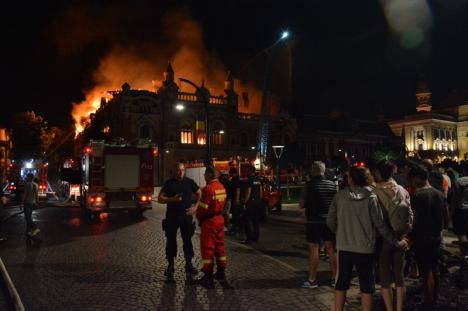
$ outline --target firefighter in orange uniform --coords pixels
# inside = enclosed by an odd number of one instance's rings
[[[216,170],[212,167],[207,167],[204,174],[206,182],[206,186],[202,191],[202,197],[197,210],[196,214],[201,230],[200,242],[201,244],[201,252],[203,263],[202,271],[205,273],[199,282],[206,287],[214,287],[214,279],[221,281],[225,281],[225,270],[227,262],[226,257],[224,243],[224,218],[222,214],[224,205],[226,200],[226,190],[216,177]],[[214,261],[214,257],[216,257],[217,272],[213,275]]]

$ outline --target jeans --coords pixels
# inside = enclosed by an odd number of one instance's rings
[[[32,213],[34,208],[36,204],[34,203],[24,203],[24,211],[26,223],[26,233],[28,233],[32,231],[32,230],[36,228],[36,226],[33,221],[32,218]]]

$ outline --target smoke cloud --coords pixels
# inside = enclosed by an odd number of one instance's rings
[[[99,61],[97,67],[85,83],[93,87],[84,90],[85,100],[78,103],[73,103],[72,114],[78,132],[82,130],[84,125],[89,119],[89,115],[99,108],[102,97],[108,97],[107,91],[120,89],[123,83],[128,82],[133,89],[142,89],[151,90],[161,80],[168,61],[172,63],[175,73],[175,78],[184,77],[198,83],[205,81],[205,85],[213,95],[221,95],[227,74],[227,69],[215,53],[205,47],[201,25],[192,17],[187,9],[181,8],[170,10],[162,17],[158,29],[144,29],[145,35],[137,35],[131,28],[140,29],[137,25],[129,26],[134,16],[128,13],[119,15],[126,9],[122,7],[104,8],[97,12],[90,12],[89,6],[78,6],[74,5],[65,11],[63,18],[53,23],[49,28],[50,36],[60,54],[71,55],[83,49],[95,48],[100,45],[105,51]],[[235,88],[239,95],[239,111],[257,113],[260,111],[261,92],[251,84],[242,84],[236,81]],[[189,85],[181,85],[183,91],[193,91]]]

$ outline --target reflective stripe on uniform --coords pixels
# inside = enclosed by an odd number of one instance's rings
[[[224,189],[217,189],[219,190],[215,190],[215,194],[225,194],[226,192],[226,190]]]
[[[213,260],[211,259],[203,259],[202,262],[204,264],[209,264],[213,263]]]
[[[226,199],[226,194],[219,194],[212,197],[214,198],[212,199],[216,200],[221,201]]]
[[[204,203],[205,202],[200,202],[199,205],[200,206],[205,209],[207,209],[209,207],[208,204]]]
[[[227,259],[227,257],[225,256],[221,256],[223,257],[218,257],[217,260],[220,261],[226,261]]]

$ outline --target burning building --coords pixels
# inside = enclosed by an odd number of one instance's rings
[[[12,142],[10,136],[10,134],[8,130],[4,128],[0,128],[0,180],[2,184],[4,183],[7,177],[7,173],[11,160],[10,155],[11,157]]]
[[[206,146],[204,97],[209,101],[208,109],[210,128],[212,156],[218,159],[227,159],[238,156],[252,159],[256,157],[258,145],[259,114],[240,112],[239,96],[236,92],[233,77],[229,74],[224,84],[224,94],[215,96],[202,84],[199,90],[191,92],[181,90],[174,80],[174,71],[170,63],[164,73],[164,79],[153,91],[132,89],[131,85],[124,83],[120,90],[110,92],[111,98],[102,98],[100,106],[96,111],[90,115],[90,121],[78,138],[84,142],[90,139],[104,139],[108,141],[119,139],[129,143],[146,142],[151,142],[157,145],[159,150],[159,165],[161,174],[157,180],[162,180],[168,176],[171,168],[177,160],[195,161],[204,159]],[[270,117],[269,130],[269,144],[282,144],[295,140],[295,121],[285,116],[278,115]]]

